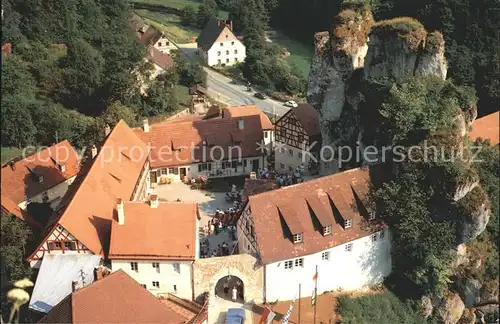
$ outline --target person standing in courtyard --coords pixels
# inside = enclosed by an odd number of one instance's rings
[[[232,292],[232,301],[235,302],[236,302],[237,298],[238,291],[236,287],[237,286],[233,287]]]

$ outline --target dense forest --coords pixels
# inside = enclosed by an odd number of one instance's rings
[[[152,64],[146,60],[146,48],[138,42],[138,38],[129,21],[132,14],[128,3],[123,0],[102,1],[92,0],[44,1],[26,0],[3,0],[2,44],[11,43],[12,53],[2,53],[2,146],[50,145],[59,140],[68,139],[75,147],[83,147],[96,140],[96,135],[102,133],[105,123],[112,125],[122,118],[132,125],[140,118],[171,113],[179,107],[177,88],[171,85],[191,85],[194,79],[201,82],[204,77],[200,71],[200,67],[177,56],[177,68],[149,82],[145,93],[140,93],[141,79],[153,69]]]
[[[498,49],[500,45],[500,2],[493,0],[420,0],[416,1],[398,0],[366,0],[371,5],[375,20],[387,19],[401,16],[406,16],[415,18],[419,21],[430,31],[437,30],[443,33],[446,43],[446,56],[449,62],[448,77],[452,79],[456,85],[467,85],[475,87],[479,101],[479,117],[499,109],[500,95],[500,55]],[[342,0],[317,0],[313,1],[293,0],[268,1],[272,6],[270,25],[283,30],[306,43],[312,43],[314,33],[319,31],[330,30],[335,16],[340,10]]]

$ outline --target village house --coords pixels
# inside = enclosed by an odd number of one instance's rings
[[[312,155],[318,160],[321,146],[321,132],[318,113],[310,104],[302,103],[296,107],[292,108],[275,123],[275,169],[279,171],[284,171],[290,168],[294,169],[299,166],[303,165],[307,171],[311,160],[310,156],[307,152],[308,148]]]
[[[199,258],[199,228],[198,219],[199,215],[197,203],[159,202],[157,195],[151,195],[150,202],[125,202],[119,198],[116,208],[117,220],[112,221],[109,257],[113,271],[122,270],[133,278],[153,294],[159,296],[164,296],[168,293],[190,300],[193,298],[192,276],[194,261]]]
[[[173,42],[160,31],[153,26],[149,26],[145,32],[141,36],[141,43],[147,47],[151,46],[159,51],[164,54],[170,54],[171,50],[177,49],[175,43]]]
[[[117,271],[102,278],[87,286],[77,290],[70,294],[59,303],[46,315],[38,323],[141,323],[161,323],[182,324],[186,323],[199,324],[206,323],[206,314],[203,315],[201,307],[188,302],[177,303],[171,302],[167,304],[156,298],[123,271]],[[183,312],[178,308],[190,308]],[[199,313],[189,316],[198,310]]]
[[[246,49],[242,42],[234,35],[232,21],[219,20],[212,18],[206,25],[197,39],[198,53],[209,66],[231,66],[244,61],[246,57]]]
[[[13,213],[19,216],[20,212],[13,206],[17,206],[25,213],[29,203],[49,203],[52,208],[56,208],[64,195],[75,178],[79,170],[79,157],[76,151],[67,140],[66,140],[38,152],[32,155],[15,159],[2,166],[1,174],[2,208],[5,212]]]
[[[181,118],[177,121],[170,121],[150,125],[146,119],[143,128],[137,128],[133,131],[151,147],[151,169],[150,178],[151,184],[161,183],[166,176],[174,181],[180,181],[186,178],[195,178],[199,176],[216,177],[225,177],[243,175],[247,175],[267,165],[263,147],[269,147],[274,138],[273,126],[268,117],[256,106],[229,107],[222,111],[222,116],[208,119]]]
[[[61,201],[59,209],[47,225],[41,243],[28,258],[32,267],[39,268],[45,255],[64,254],[93,254],[105,259],[107,255],[110,231],[116,205],[116,200],[119,196],[127,200],[142,200],[147,194],[147,179],[149,175],[148,148],[123,121],[120,121],[110,133],[99,151],[94,145],[91,150],[91,159],[86,166],[78,175]]]
[[[366,202],[369,178],[368,170],[359,168],[295,185],[250,196],[237,223],[239,252],[252,254],[259,259],[263,267],[264,278],[263,289],[264,301],[292,300],[298,294],[298,285],[301,284],[302,296],[310,296],[314,288],[313,275],[318,272],[318,293],[339,289],[354,290],[381,283],[391,270],[389,231]]]
[[[141,37],[145,33],[149,26],[145,23],[144,19],[138,15],[134,13],[131,18],[130,21],[131,26],[136,33],[137,31],[138,36]]]

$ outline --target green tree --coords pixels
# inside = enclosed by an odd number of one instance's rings
[[[147,117],[173,112],[178,108],[178,97],[175,85],[178,83],[178,76],[175,70],[169,70],[164,73],[159,75],[147,90],[143,100],[142,108],[140,112],[141,116]]]
[[[0,223],[1,239],[0,252],[2,280],[1,279],[2,289],[2,314],[9,314],[9,306],[6,297],[6,292],[12,285],[15,281],[20,280],[31,275],[31,269],[28,263],[24,261],[27,245],[29,245],[29,238],[33,235],[30,229],[25,222],[10,213],[9,215],[2,215],[2,220]]]
[[[199,63],[195,61],[187,60],[179,54],[174,54],[175,65],[177,73],[179,77],[179,84],[189,87],[199,84],[206,87],[207,74]]]
[[[197,22],[199,27],[202,29],[211,18],[217,18],[218,16],[218,10],[217,3],[213,0],[203,0],[198,8],[197,17]]]
[[[197,12],[195,7],[191,5],[187,5],[181,10],[180,14],[181,24],[185,26],[191,26],[196,25],[197,19]]]
[[[109,105],[102,117],[103,117],[104,122],[108,124],[111,128],[115,126],[120,120],[123,120],[131,127],[135,126],[136,122],[136,115],[134,111],[130,107],[123,105],[120,101],[116,101]]]

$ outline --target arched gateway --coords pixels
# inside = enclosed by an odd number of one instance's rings
[[[227,275],[218,280],[215,286],[214,290],[214,294],[218,297],[229,300],[241,303],[245,303],[244,292],[244,284],[242,280],[238,277],[233,275]]]

